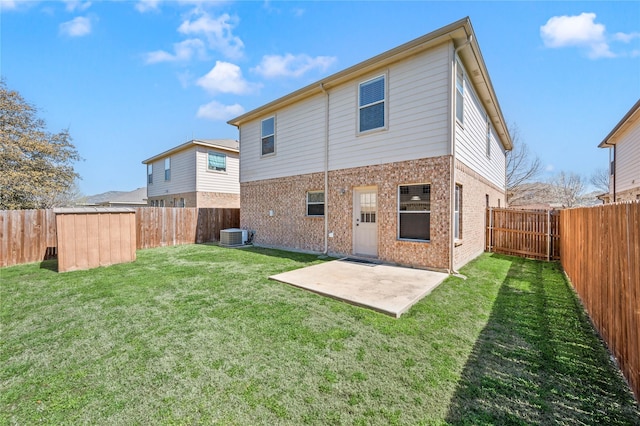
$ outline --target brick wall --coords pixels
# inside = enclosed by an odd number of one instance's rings
[[[462,163],[457,160],[456,165],[456,183],[462,186],[461,233],[461,240],[457,242],[454,251],[454,266],[456,270],[483,252],[485,243],[485,227],[487,199],[489,195],[489,206],[494,207],[500,206],[505,207],[505,191],[497,187]]]
[[[447,270],[449,261],[449,202],[450,156],[439,157],[333,171],[329,172],[328,209],[329,232],[333,232],[334,237],[328,239],[328,253],[339,255],[353,255],[353,199],[354,187],[376,187],[378,196],[378,259],[405,265]],[[241,184],[241,227],[256,231],[255,244],[309,251],[321,252],[324,248],[324,218],[306,217],[306,191],[322,190],[324,186],[324,173],[315,173],[306,175],[251,182]],[[397,239],[397,227],[398,185],[431,183],[431,242],[402,241]],[[271,209],[274,216],[268,215]]]
[[[214,208],[240,208],[240,198],[239,194],[222,193],[212,192],[184,192],[186,193],[167,194],[163,196],[148,197],[148,203],[150,206],[152,201],[160,200],[164,200],[164,207],[178,207],[180,203],[180,199],[184,197],[185,203],[185,207]],[[174,203],[176,199],[178,204]]]

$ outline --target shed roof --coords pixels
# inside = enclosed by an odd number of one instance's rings
[[[482,102],[506,150],[512,150],[512,141],[485,64],[469,17],[467,17],[366,60],[329,76],[255,109],[228,121],[228,123],[238,127],[242,124],[260,117],[319,93],[381,67],[391,64],[448,41],[452,41],[456,47],[462,45],[470,39],[470,48],[459,50],[459,57],[465,66]]]

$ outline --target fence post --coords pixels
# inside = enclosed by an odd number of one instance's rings
[[[550,220],[551,215],[551,211],[547,209],[547,261],[551,261],[551,218]]]
[[[488,246],[489,252],[492,252],[493,234],[493,213],[492,207],[489,207],[489,239]]]

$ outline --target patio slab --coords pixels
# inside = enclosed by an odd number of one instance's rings
[[[345,301],[352,304],[372,309],[385,314],[398,318],[414,304],[427,295],[446,278],[449,274],[438,272],[380,264],[341,259],[278,274],[268,278],[298,287],[323,295]]]

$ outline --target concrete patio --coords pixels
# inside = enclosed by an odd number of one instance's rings
[[[268,278],[305,289],[313,292],[377,311],[398,318],[414,304],[427,295],[449,275],[445,273],[366,262],[350,259],[341,259],[278,274]]]

